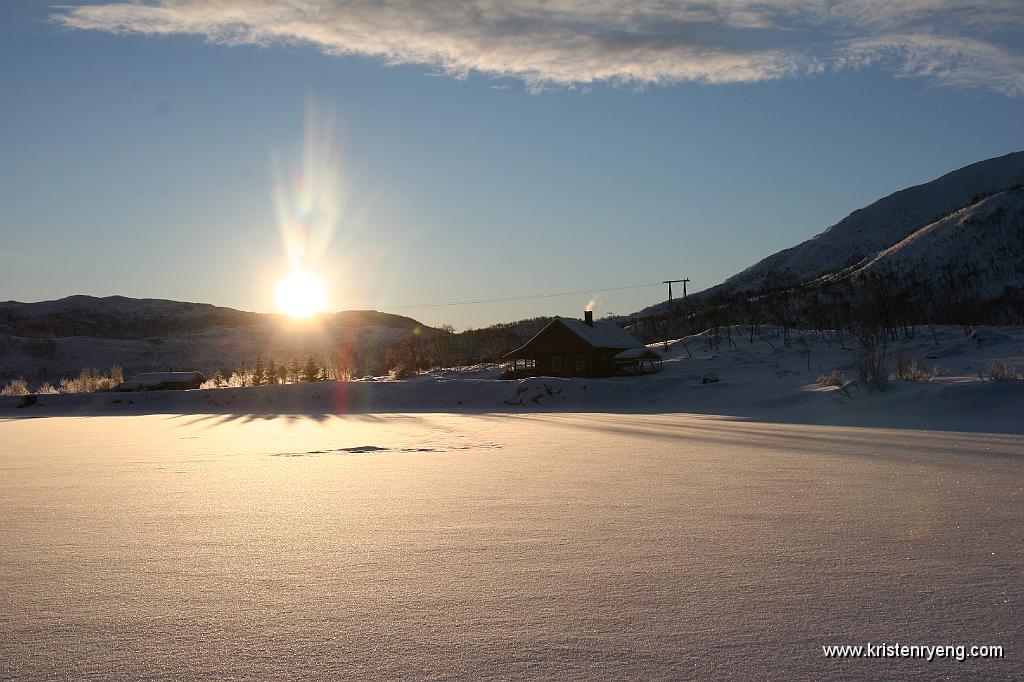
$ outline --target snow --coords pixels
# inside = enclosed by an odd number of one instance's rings
[[[619,349],[642,347],[642,343],[634,337],[615,324],[610,322],[595,321],[591,326],[582,320],[560,318],[560,322],[575,334],[596,348]]]
[[[989,362],[997,359],[1024,370],[1024,332],[1018,327],[981,327],[966,331],[959,326],[917,327],[914,337],[889,344],[889,364],[897,351],[918,362],[926,372],[939,374],[927,382],[891,380],[885,393],[871,393],[853,383],[842,389],[818,385],[818,377],[839,369],[849,381],[856,379],[856,343],[850,338],[830,340],[810,332],[794,333],[795,341],[786,347],[778,330],[762,326],[752,342],[747,327],[722,328],[720,348],[714,348],[704,334],[650,347],[665,358],[662,373],[604,379],[570,379],[538,377],[515,381],[501,380],[501,366],[486,365],[435,371],[397,382],[382,376],[356,381],[131,394],[41,395],[37,406],[18,409],[19,398],[0,398],[0,417],[69,415],[162,413],[320,414],[407,412],[452,412],[569,411],[629,413],[696,413],[783,423],[849,425],[1023,433],[1024,381],[984,381]],[[710,372],[720,379],[714,384],[701,383]]]
[[[884,269],[902,273],[913,273],[921,281],[935,280],[946,264],[952,263],[964,271],[973,273],[972,286],[981,296],[990,297],[1000,295],[1008,284],[1019,286],[1024,268],[1024,187],[998,193],[916,231],[898,243],[882,251],[867,263],[854,271],[861,272]]]
[[[439,370],[404,380],[329,382],[236,389],[40,396],[38,405],[18,409],[18,398],[0,399],[0,678],[361,678],[370,677],[788,679],[1011,677],[1024,666],[1024,582],[1024,381],[983,381],[979,376],[993,357],[1024,369],[1024,332],[1018,328],[926,327],[889,347],[944,371],[926,384],[893,380],[885,393],[817,385],[816,376],[839,369],[852,379],[855,351],[807,332],[786,346],[777,330],[722,329],[719,348],[704,334],[656,346],[666,359],[660,374],[618,378],[501,380],[497,364]],[[826,660],[821,645],[879,643],[986,644],[1006,647],[1002,661]]]
[[[550,413],[480,414],[228,414],[63,417],[0,420],[0,677],[6,679],[397,678],[720,679],[1013,678],[1023,667],[1024,488],[1021,436],[941,431],[809,426],[675,414]],[[997,644],[1007,651],[1003,660],[827,660],[820,646],[884,641],[919,644]]]

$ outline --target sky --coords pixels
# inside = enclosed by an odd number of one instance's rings
[[[46,4],[33,0],[4,0],[0,16],[0,300],[39,301],[75,294],[118,295],[204,302],[257,311],[275,311],[275,284],[297,267],[325,280],[329,309],[379,309],[461,329],[541,315],[579,315],[592,300],[599,315],[629,313],[665,299],[664,279],[689,278],[691,292],[711,286],[770,254],[801,242],[878,198],[980,160],[1024,149],[1024,5],[1017,0],[844,0],[610,1],[600,0],[461,1],[193,0]]]

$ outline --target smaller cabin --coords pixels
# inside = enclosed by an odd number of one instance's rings
[[[663,359],[658,353],[647,347],[626,349],[615,356],[617,373],[624,374],[641,374],[661,371]]]
[[[661,357],[643,345],[640,341],[611,322],[595,322],[591,311],[586,311],[584,320],[558,318],[552,321],[524,345],[504,355],[503,359],[510,361],[511,375],[522,375],[596,378],[613,376],[622,373],[636,373],[660,370]]]
[[[134,375],[124,382],[118,385],[115,390],[123,392],[130,391],[184,390],[197,389],[208,379],[201,373],[196,371],[142,373]]]

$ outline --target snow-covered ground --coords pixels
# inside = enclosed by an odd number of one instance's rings
[[[1024,332],[1018,327],[978,327],[968,336],[962,327],[919,327],[912,339],[902,339],[889,345],[890,366],[897,350],[935,377],[926,382],[891,380],[886,392],[870,393],[855,383],[845,389],[819,385],[818,376],[840,369],[848,381],[856,379],[856,342],[847,337],[842,344],[805,332],[786,347],[775,329],[764,327],[752,343],[746,328],[723,329],[720,347],[710,347],[706,334],[652,347],[666,355],[663,373],[595,380],[583,379],[532,378],[516,381],[500,381],[500,366],[487,365],[432,372],[403,381],[380,379],[247,388],[145,393],[41,396],[37,406],[18,409],[18,398],[0,398],[0,416],[23,416],[162,413],[302,414],[313,415],[394,412],[532,412],[563,411],[641,413],[698,413],[785,423],[851,425],[1024,433],[1024,381],[986,381],[988,364],[995,359],[1024,371]],[[702,383],[710,373],[719,378],[717,383]]]
[[[0,679],[246,679],[463,678],[869,679],[1014,678],[1024,667],[1024,462],[1021,436],[756,423],[682,414],[538,413],[532,409],[512,414],[179,414],[0,419]],[[1002,660],[825,659],[822,645],[867,643],[1003,645]],[[720,385],[680,384],[685,391],[746,391],[721,357],[698,363],[723,375]]]

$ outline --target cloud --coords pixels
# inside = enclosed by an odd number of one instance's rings
[[[1024,58],[1019,47],[1024,29],[1024,4],[1018,0],[643,0],[349,0],[161,0],[153,3],[111,2],[62,8],[50,18],[69,28],[152,35],[191,34],[225,45],[309,44],[330,55],[358,55],[378,58],[389,64],[422,64],[447,75],[462,79],[472,73],[522,80],[531,90],[602,83],[640,85],[694,82],[711,84],[762,81],[870,66],[887,69],[898,76],[925,78],[938,85],[987,89],[1014,96],[1024,94]]]
[[[965,88],[983,87],[1011,96],[1024,96],[1024,58],[990,44],[970,39],[922,35],[916,36],[896,36],[886,35],[852,41],[839,52],[836,63],[841,66],[860,67],[878,64],[887,65],[899,76],[927,78],[944,85]]]

